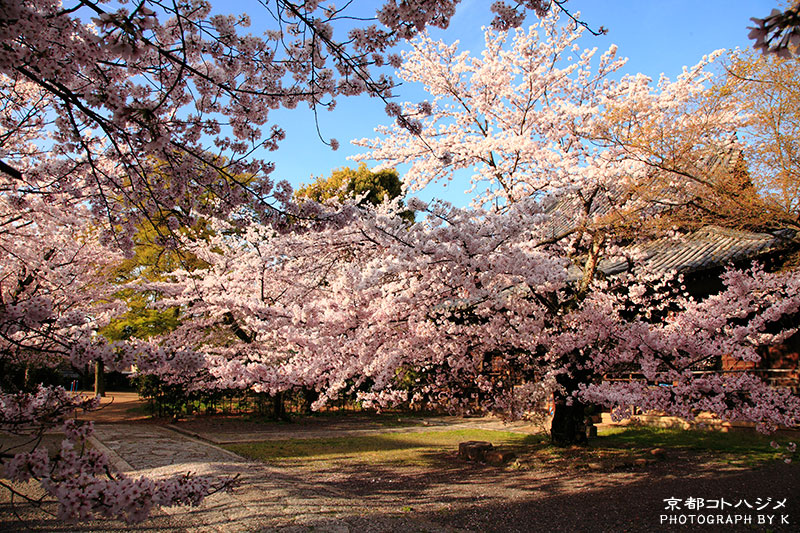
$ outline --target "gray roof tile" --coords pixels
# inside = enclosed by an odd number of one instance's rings
[[[643,254],[643,263],[650,269],[657,272],[690,272],[714,267],[752,258],[777,249],[781,247],[781,240],[773,235],[726,228],[710,225],[685,235],[658,239],[640,246],[637,251]],[[607,274],[618,273],[627,268],[627,262],[619,259],[602,260],[598,269]]]

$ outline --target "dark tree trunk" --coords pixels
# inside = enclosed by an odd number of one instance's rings
[[[306,416],[312,414],[312,404],[319,399],[319,392],[311,388],[304,388],[303,391],[304,404],[303,405],[303,412]]]
[[[106,393],[105,383],[104,368],[104,364],[102,360],[97,360],[95,364],[95,369],[94,392],[95,396],[105,397]]]
[[[575,368],[576,362],[581,360],[581,354],[574,353],[564,359],[565,366],[567,371],[557,377],[557,383],[561,386],[561,390],[554,392],[554,411],[551,426],[551,438],[553,443],[560,446],[576,444],[583,444],[587,443],[586,410],[587,405],[577,399],[575,393],[580,390],[580,385],[587,384],[591,381],[591,374],[585,370]],[[592,241],[583,269],[583,276],[578,284],[576,296],[580,299],[585,295],[596,276],[599,262],[606,238],[605,234],[601,231],[591,233]],[[591,212],[592,196],[585,205],[586,215]]]
[[[290,421],[290,417],[286,411],[284,401],[284,393],[278,391],[273,397],[273,418],[277,420]]]
[[[554,413],[551,425],[551,439],[554,444],[561,446],[576,444],[585,444],[587,439],[585,419],[586,415],[586,405],[575,398],[573,393],[577,391],[579,384],[583,382],[582,375],[578,374],[571,376],[562,373],[557,379],[558,384],[562,386],[563,390],[554,392]]]
[[[553,443],[561,446],[575,444],[585,444],[587,441],[585,419],[585,405],[577,401],[573,401],[572,405],[567,405],[566,402],[556,399],[553,419],[551,425],[551,438]]]

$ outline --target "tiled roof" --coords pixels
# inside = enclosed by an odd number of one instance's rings
[[[782,240],[772,234],[756,233],[713,226],[707,226],[688,234],[674,238],[663,238],[652,241],[640,246],[637,251],[642,254],[642,260],[647,267],[656,272],[689,272],[707,269],[748,259],[776,250],[782,246]],[[604,260],[599,265],[599,269],[606,274],[614,274],[627,270],[629,265],[623,260]]]

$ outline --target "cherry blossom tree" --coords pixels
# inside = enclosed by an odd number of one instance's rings
[[[273,165],[255,154],[276,149],[285,132],[277,124],[269,125],[270,110],[307,105],[314,109],[335,107],[337,97],[364,94],[388,98],[395,82],[374,70],[385,64],[399,65],[400,58],[388,49],[430,25],[446,28],[455,11],[457,0],[439,0],[406,4],[389,0],[377,10],[375,23],[370,25],[348,24],[364,15],[317,1],[293,2],[282,0],[264,3],[265,14],[274,24],[259,37],[245,32],[251,21],[247,15],[212,15],[212,5],[205,0],[168,2],[145,0],[115,4],[92,0],[29,2],[14,0],[0,7],[0,35],[5,45],[0,53],[4,106],[11,106],[16,115],[5,127],[32,131],[36,140],[24,151],[10,151],[2,155],[2,172],[43,192],[56,185],[89,203],[97,216],[105,218],[105,237],[127,245],[140,215],[173,219],[173,225],[193,216],[214,213],[221,216],[244,201],[260,211],[279,207],[280,196],[268,178]],[[545,10],[545,3],[533,0],[511,7],[497,2],[497,25],[520,21],[525,9]],[[212,205],[195,205],[194,198],[210,192],[219,200]],[[170,179],[152,180],[154,174],[167,175]]]
[[[470,191],[477,191],[475,204],[501,209],[525,197],[558,198],[560,219],[554,226],[553,242],[572,240],[572,256],[583,256],[585,284],[592,278],[604,243],[614,245],[609,235],[624,233],[627,239],[648,237],[652,230],[644,226],[670,220],[666,215],[696,204],[697,198],[719,197],[721,178],[709,179],[710,160],[731,147],[731,133],[744,124],[744,116],[732,101],[708,98],[708,64],[722,53],[717,52],[681,74],[674,82],[662,76],[656,87],[646,75],[627,75],[616,81],[612,76],[624,63],[613,45],[597,59],[597,49],[581,50],[577,42],[583,32],[582,26],[560,24],[555,16],[523,32],[486,32],[486,49],[479,58],[424,36],[415,40],[398,75],[405,81],[423,83],[433,101],[392,107],[398,121],[390,127],[379,127],[380,138],[353,141],[370,150],[358,159],[374,158],[386,166],[411,165],[404,182],[411,193],[434,181],[452,180],[455,173],[473,171]]]
[[[16,365],[55,366],[67,362],[79,367],[101,360],[111,369],[125,369],[145,351],[134,346],[107,342],[95,333],[121,311],[121,306],[112,297],[112,285],[106,282],[110,268],[121,256],[100,243],[89,211],[71,203],[71,199],[51,195],[46,199],[35,196],[13,202],[3,195],[0,201],[4,222],[0,245],[4,255],[0,293],[0,363],[5,371]],[[217,489],[220,483],[203,478],[183,477],[165,480],[131,479],[110,472],[108,461],[102,454],[86,446],[86,439],[91,433],[92,425],[64,419],[78,410],[97,409],[99,401],[68,393],[60,387],[27,388],[18,383],[4,383],[0,399],[0,427],[3,431],[29,437],[22,443],[5,440],[0,447],[0,454],[5,480],[0,485],[22,499],[30,498],[17,484],[36,478],[48,494],[59,501],[59,517],[72,520],[87,519],[97,513],[137,521],[145,517],[153,505],[170,505],[199,502],[204,495]],[[45,432],[55,428],[64,432],[65,437],[59,450],[48,450],[38,445]]]
[[[431,215],[425,222],[413,223],[391,211],[395,206],[357,206],[350,203],[330,212],[322,206],[307,231],[278,232],[273,228],[253,223],[243,232],[225,231],[223,222],[210,243],[196,243],[193,251],[211,266],[203,274],[176,271],[174,282],[147,286],[174,296],[162,304],[183,306],[202,323],[216,317],[217,323],[235,324],[223,343],[216,339],[198,349],[211,355],[207,359],[209,373],[230,388],[248,388],[273,394],[299,386],[314,387],[321,393],[319,405],[343,392],[359,393],[364,401],[382,407],[397,401],[430,400],[445,406],[463,408],[474,400],[495,403],[488,390],[475,389],[476,369],[486,366],[490,353],[517,353],[522,361],[525,349],[534,350],[536,335],[523,333],[540,329],[547,310],[536,298],[518,298],[517,286],[544,297],[564,286],[564,262],[530,246],[538,226],[525,223],[545,216],[522,205],[505,215],[454,209],[444,204],[427,206],[413,199],[408,207]],[[526,363],[533,374],[539,362]]]
[[[580,26],[560,26],[555,17],[513,34],[487,31],[486,49],[479,58],[423,35],[416,39],[398,74],[403,79],[424,84],[433,101],[421,104],[395,105],[390,111],[398,117],[395,126],[379,129],[382,138],[355,142],[370,149],[362,158],[378,159],[388,166],[411,165],[405,179],[412,192],[435,180],[453,179],[455,172],[473,169],[472,190],[482,187],[475,202],[501,212],[523,199],[534,198],[550,204],[550,231],[538,243],[580,267],[573,296],[552,307],[550,313],[570,317],[567,322],[554,321],[558,338],[573,339],[575,329],[591,331],[590,339],[602,340],[598,327],[617,332],[611,345],[562,342],[549,346],[546,353],[560,363],[553,434],[559,439],[572,440],[571,430],[563,425],[582,416],[581,397],[610,405],[637,405],[632,396],[623,401],[609,400],[619,385],[591,385],[610,346],[626,345],[627,355],[611,358],[612,364],[646,365],[648,379],[630,388],[661,392],[663,410],[689,415],[691,402],[677,396],[700,397],[689,376],[697,364],[714,358],[670,345],[662,338],[669,335],[672,320],[689,320],[695,306],[677,295],[669,306],[675,314],[660,316],[654,326],[649,303],[620,299],[621,284],[614,291],[597,278],[600,258],[631,250],[629,245],[662,233],[663,229],[705,213],[704,207],[715,203],[715,215],[729,218],[746,214],[753,202],[742,200],[741,189],[730,185],[742,175],[719,162],[719,155],[736,150],[734,132],[745,124],[746,117],[733,99],[711,97],[707,86],[711,76],[706,68],[719,52],[683,72],[674,82],[663,76],[655,87],[649,78],[639,75],[614,80],[611,76],[621,65],[613,46],[595,61],[596,50],[581,50],[576,43],[582,31]],[[685,388],[652,389],[654,372],[663,372],[665,367],[687,373],[682,379],[663,373],[665,383],[689,382]],[[651,348],[630,346],[625,339],[637,337],[636,328],[644,328],[662,339]],[[778,420],[796,422],[796,398],[780,394],[790,415],[757,421],[771,427]],[[730,274],[726,291],[702,305],[739,300]],[[683,354],[679,365],[664,360],[644,362],[640,358],[649,350],[667,358]],[[745,345],[757,342],[750,336],[737,352],[748,361],[755,358]],[[791,288],[795,273],[771,282]],[[719,404],[711,411],[730,418],[720,407],[731,403],[716,396]],[[792,303],[775,317],[795,316]],[[716,390],[741,391],[747,387],[730,384]],[[586,392],[602,389],[609,395],[603,400]],[[639,404],[652,408],[657,406],[642,395]],[[767,388],[751,385],[754,398]],[[750,321],[759,312],[743,315]],[[594,306],[603,301],[603,312]],[[766,404],[779,405],[773,397]],[[643,305],[632,318],[629,313]]]
[[[378,71],[383,64],[400,64],[391,47],[432,25],[445,28],[455,11],[456,0],[430,0],[409,5],[388,0],[378,9],[374,23],[364,23],[362,15],[321,2],[276,0],[262,3],[271,26],[260,36],[247,33],[248,15],[213,14],[208,1],[11,0],[0,3],[0,219],[0,363],[52,364],[65,360],[77,365],[100,360],[110,369],[135,365],[144,371],[189,375],[205,372],[205,358],[194,350],[191,333],[184,328],[162,342],[106,341],[96,332],[125,310],[111,298],[116,287],[108,283],[112,264],[131,252],[139,227],[163,228],[154,241],[160,246],[177,247],[182,234],[179,229],[207,216],[231,216],[243,206],[260,219],[281,226],[284,211],[292,209],[290,188],[269,180],[273,165],[259,154],[276,149],[285,132],[270,120],[270,110],[306,105],[314,109],[333,108],[338,97],[361,94],[390,98],[395,82]],[[55,388],[12,391],[0,391],[0,428],[37,434],[60,425],[66,436],[60,452],[51,458],[41,447],[28,451],[0,448],[0,463],[11,481],[38,479],[49,494],[58,499],[62,518],[85,519],[99,513],[135,521],[144,518],[152,506],[197,502],[214,487],[211,481],[189,477],[163,481],[133,480],[107,473],[105,458],[82,447],[91,427],[62,422],[66,415],[96,405]],[[517,23],[525,10],[545,11],[543,2],[529,1],[510,7],[498,2],[494,9],[499,24]]]
[[[660,274],[637,271],[606,280],[594,278],[585,290],[578,290],[568,257],[548,249],[549,216],[534,199],[520,199],[503,212],[453,208],[444,204],[426,205],[412,198],[408,205],[426,218],[411,225],[388,208],[346,205],[331,213],[320,207],[314,226],[325,213],[325,229],[282,233],[256,223],[241,232],[220,221],[214,242],[196,244],[195,253],[210,265],[206,272],[176,272],[174,282],[147,286],[172,296],[162,303],[183,306],[199,324],[226,326],[227,336],[196,338],[197,351],[206,353],[205,368],[218,386],[276,394],[299,387],[312,387],[320,393],[316,408],[341,394],[357,394],[366,405],[379,408],[400,404],[434,406],[460,411],[488,411],[514,419],[540,408],[554,391],[560,402],[552,435],[559,442],[579,441],[586,403],[608,405],[619,415],[634,407],[660,410],[689,419],[704,410],[729,420],[750,420],[765,430],[798,424],[800,401],[788,391],[771,388],[755,376],[715,373],[715,363],[722,353],[743,361],[758,361],[758,346],[784,340],[796,331],[794,318],[800,310],[797,273],[769,274],[759,269],[725,274],[723,292],[698,303]],[[615,381],[602,378],[638,374],[637,380]]]

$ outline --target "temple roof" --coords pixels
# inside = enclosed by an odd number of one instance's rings
[[[737,230],[710,225],[685,235],[661,238],[644,244],[637,247],[637,252],[641,254],[642,261],[648,269],[657,272],[690,272],[712,268],[754,258],[758,256],[782,248],[784,241],[775,235]],[[599,269],[606,274],[614,274],[629,269],[628,261],[620,259],[613,259],[600,261]]]

